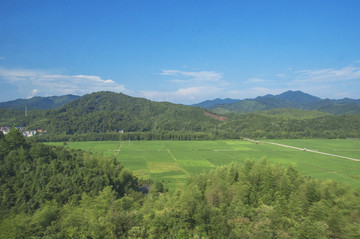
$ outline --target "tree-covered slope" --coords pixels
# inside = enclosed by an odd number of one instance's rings
[[[47,121],[44,125],[50,133],[64,133],[69,134],[95,132],[116,132],[121,129],[127,132],[166,131],[205,131],[218,123],[218,120],[213,119],[204,115],[204,110],[200,108],[196,108],[165,102],[155,102],[145,99],[128,96],[121,93],[105,92],[98,92],[87,95],[60,108],[49,112],[45,117]]]
[[[191,105],[192,106],[199,107],[207,109],[212,107],[216,105],[227,104],[235,103],[241,100],[231,99],[230,98],[222,99],[218,98],[213,100],[208,100],[201,102],[200,103]]]
[[[236,139],[246,137],[265,138],[296,138],[303,137],[307,138],[316,137],[360,137],[360,115],[338,116],[318,111],[303,111],[291,108],[275,109],[268,111],[260,110],[256,113],[238,114],[231,114],[226,117],[217,117],[198,107],[193,107],[165,102],[155,102],[145,99],[128,96],[120,93],[106,92],[98,92],[84,96],[57,109],[49,110],[31,110],[26,117],[23,112],[6,109],[0,109],[0,125],[17,126],[25,126],[29,129],[45,129],[48,135],[40,140],[102,140],[143,139],[220,139],[232,138]],[[235,104],[248,104],[247,108],[255,108],[254,103],[260,109],[265,108],[264,104],[254,101],[244,101]],[[267,102],[269,108],[273,108],[281,100],[270,97],[262,100]],[[126,134],[118,134],[121,129]]]
[[[268,95],[264,97],[280,99],[286,102],[293,103],[291,104],[298,105],[303,105],[311,103],[320,101],[321,100],[319,97],[313,96],[309,94],[305,93],[301,91],[292,91],[290,90],[278,95]]]
[[[292,119],[290,118],[304,119],[308,119],[321,117],[326,116],[330,116],[331,114],[323,112],[316,110],[301,110],[293,108],[279,108],[271,110],[263,111],[256,112],[259,114],[265,115]]]
[[[1,102],[0,104],[0,108],[6,108],[16,110],[25,110],[25,107],[27,107],[27,110],[40,109],[53,109],[58,108],[70,102],[79,98],[80,98],[80,96],[72,95],[66,95],[62,96],[40,97],[33,97],[29,99],[19,99],[11,101],[5,102]]]
[[[31,142],[26,140],[17,129],[13,128],[8,135],[3,135],[0,131],[0,200],[1,204],[0,209],[2,216],[6,216],[8,213],[31,212],[37,209],[47,201],[51,201],[61,204],[78,201],[82,194],[96,195],[107,186],[111,186],[119,198],[131,189],[136,189],[137,185],[137,181],[131,175],[118,161],[106,158],[98,159],[91,154],[80,151],[72,151],[61,148],[52,147],[39,143]]]
[[[344,138],[349,137],[356,138],[360,137],[360,115],[344,115],[340,116],[330,115],[326,115],[321,117],[311,118],[278,117],[262,114],[251,113],[249,114],[238,115],[218,126],[219,134],[220,132],[230,138],[236,138],[239,134],[241,137],[258,138]]]
[[[56,148],[26,141],[15,129],[5,136],[0,133],[0,209],[0,238],[250,238],[360,238],[360,189],[346,187],[334,181],[320,181],[300,175],[294,166],[283,168],[278,165],[271,165],[264,161],[259,162],[247,161],[242,165],[232,164],[218,168],[206,174],[189,177],[185,185],[180,185],[173,191],[164,190],[161,183],[146,186],[149,191],[140,191],[136,179],[115,160],[99,158],[80,151],[70,151],[63,148]]]
[[[239,114],[262,111],[284,108],[295,108],[301,110],[315,110],[335,115],[352,114],[360,114],[360,107],[359,100],[345,99],[339,100],[321,99],[319,98],[300,91],[288,91],[278,95],[270,95],[260,96],[253,99],[237,100],[230,103],[217,103],[217,101],[203,102],[207,104],[198,103],[198,105],[204,108],[220,114],[236,113]]]

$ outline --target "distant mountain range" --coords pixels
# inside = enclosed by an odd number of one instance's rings
[[[80,98],[80,96],[74,95],[69,94],[69,95],[58,96],[44,97],[40,97],[36,96],[29,99],[19,99],[0,103],[0,108],[5,108],[15,110],[23,110],[26,106],[28,110],[41,109],[45,110],[58,108],[70,102],[79,98]]]
[[[349,114],[360,114],[360,100],[356,100],[347,98],[338,100],[324,99],[299,91],[288,91],[278,95],[273,95],[269,94],[264,96],[260,96],[253,99],[238,100],[234,99],[228,99],[220,100],[222,99],[208,100],[191,106],[197,106],[220,114],[235,113],[246,113],[264,111],[285,108],[292,108],[302,110],[315,110],[336,115]]]
[[[264,96],[259,96],[255,98],[242,100],[238,99],[229,99],[231,98],[221,99],[207,100],[197,104],[191,105],[203,108],[218,114],[262,112],[271,111],[278,109],[289,109],[291,108],[301,110],[314,111],[336,115],[351,114],[360,114],[360,99],[356,100],[347,98],[337,100],[331,99],[324,99],[299,91],[288,91],[278,95],[273,95],[269,94]],[[28,99],[19,99],[0,103],[0,108],[4,108],[14,110],[24,110],[26,106],[28,110],[41,109],[43,110],[56,109],[82,97],[79,96],[68,94],[70,95],[43,97],[35,97]],[[274,113],[270,112],[270,114],[277,114],[281,111],[275,111]]]
[[[16,105],[20,109],[26,105],[30,108],[26,114],[21,110],[16,110],[9,108],[0,108],[0,126],[21,126],[31,129],[44,129],[48,132],[44,136],[48,140],[68,140],[75,137],[71,140],[120,140],[120,135],[137,139],[180,139],[192,139],[196,138],[209,139],[237,139],[245,137],[254,138],[274,138],[343,137],[360,138],[360,115],[345,115],[339,116],[323,112],[295,109],[306,106],[310,108],[315,106],[324,109],[330,105],[328,111],[356,112],[351,107],[359,107],[358,101],[348,99],[337,101],[320,99],[301,92],[286,92],[278,96],[269,95],[227,104],[215,105],[209,108],[214,111],[221,109],[227,112],[240,112],[238,107],[244,111],[249,112],[259,109],[257,113],[243,114],[231,114],[224,116],[199,107],[194,107],[166,102],[155,102],[142,98],[132,97],[121,93],[107,92],[98,92],[85,95],[69,102],[55,109],[47,110],[31,110],[29,102],[34,102],[34,98]],[[68,96],[64,98],[56,98],[62,103],[73,98]],[[55,100],[47,105],[55,108],[57,100]],[[32,108],[39,109],[47,104],[38,104]],[[273,111],[260,111],[271,109]],[[343,105],[350,106],[346,109]]]

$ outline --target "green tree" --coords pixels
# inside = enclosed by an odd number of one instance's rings
[[[14,127],[12,127],[9,133],[5,135],[5,139],[7,143],[6,144],[8,149],[11,150],[15,150],[19,148],[21,146],[25,144],[25,139],[20,131]]]

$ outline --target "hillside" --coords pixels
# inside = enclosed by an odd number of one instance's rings
[[[97,92],[83,96],[57,109],[47,110],[30,110],[26,117],[22,111],[6,109],[0,109],[0,126],[23,126],[29,129],[45,129],[48,133],[38,139],[45,141],[89,140],[160,139],[194,140],[199,139],[240,139],[244,137],[257,138],[310,138],[314,137],[337,138],[351,137],[360,138],[360,115],[338,116],[318,111],[305,111],[292,108],[274,109],[264,112],[261,103],[254,101],[243,101],[234,104],[248,104],[249,108],[257,106],[259,110],[255,113],[241,114],[229,114],[225,118],[222,114],[227,112],[221,112],[217,114],[210,113],[199,107],[193,107],[165,102],[154,102],[146,99],[133,97],[121,93],[105,92]],[[263,99],[267,100],[270,109],[281,100],[276,98],[269,97]]]
[[[83,96],[77,100],[71,102],[55,110],[49,111],[44,118],[41,127],[45,128],[52,133],[63,133],[68,134],[96,132],[97,133],[116,132],[120,130],[127,132],[166,131],[206,131],[220,122],[204,115],[204,110],[200,108],[195,108],[182,105],[165,102],[153,102],[147,99],[132,97],[121,93],[105,92],[98,92]]]
[[[321,99],[319,97],[313,96],[309,94],[299,91],[288,91],[278,95],[266,95],[265,97],[267,98],[274,98],[279,99],[288,103],[290,103],[296,105],[303,105],[315,102],[321,101]],[[264,97],[260,97],[260,98],[264,98]]]
[[[205,108],[205,109],[210,108],[216,105],[227,104],[235,103],[241,100],[231,99],[230,98],[222,99],[218,98],[214,100],[207,100],[200,103],[191,105],[192,106],[198,107]]]
[[[286,168],[269,164],[266,160],[246,161],[240,165],[235,163],[215,168],[209,174],[201,173],[188,177],[185,184],[179,184],[176,190],[166,190],[161,182],[143,181],[137,179],[115,159],[97,156],[78,150],[71,150],[60,147],[52,147],[38,143],[30,142],[23,138],[15,128],[6,136],[0,135],[0,221],[0,238],[360,238],[360,229],[359,203],[360,198],[358,189],[348,187],[332,180],[322,181],[301,175],[293,165]]]
[[[288,91],[278,95],[270,95],[260,96],[253,99],[237,100],[232,100],[235,102],[227,103],[223,103],[217,100],[203,102],[196,105],[212,111],[219,114],[223,114],[234,113],[239,114],[285,108],[295,108],[301,110],[314,110],[336,115],[351,114],[360,114],[360,100],[355,100],[346,98],[341,100],[321,99],[318,97],[307,94],[300,91]]]
[[[43,97],[33,97],[29,99],[19,99],[11,101],[5,102],[1,102],[0,104],[0,108],[4,108],[16,110],[24,110],[27,106],[27,110],[40,109],[46,110],[49,109],[53,109],[58,108],[70,102],[79,98],[80,98],[80,96],[72,95],[68,94],[70,95],[59,96]]]
[[[293,118],[306,119],[316,118],[325,116],[329,116],[332,114],[328,113],[322,112],[318,110],[301,110],[293,108],[280,108],[276,109],[263,111],[257,112],[260,114],[285,118],[289,118],[289,119]]]

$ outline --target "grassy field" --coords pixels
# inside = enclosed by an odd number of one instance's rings
[[[331,179],[356,187],[360,187],[360,162],[355,162],[350,160],[282,147],[265,143],[257,143],[245,141],[230,141],[132,141],[116,142],[112,141],[98,142],[72,142],[68,143],[67,147],[88,151],[118,158],[121,162],[137,176],[143,178],[151,178],[155,180],[163,181],[168,188],[174,188],[177,183],[183,182],[188,175],[198,174],[203,172],[207,172],[217,166],[228,164],[232,162],[236,162],[241,164],[248,159],[257,161],[265,159],[270,162],[286,166],[294,163],[301,174],[324,180]],[[323,140],[310,139],[312,140],[270,140],[272,142],[344,156],[360,159],[360,140]],[[61,145],[64,143],[51,143],[57,145]]]

